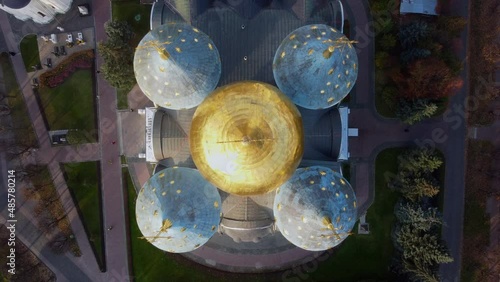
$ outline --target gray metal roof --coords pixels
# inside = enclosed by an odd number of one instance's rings
[[[331,23],[330,8],[326,2],[321,4],[314,0],[288,0],[272,1],[267,8],[261,8],[259,13],[249,20],[245,18],[225,1],[182,1],[168,0],[169,5],[163,14],[165,22],[183,20],[185,16],[189,14],[189,21],[210,37],[219,51],[222,65],[221,77],[218,86],[222,86],[233,82],[245,80],[257,80],[275,85],[272,68],[273,59],[280,42],[293,30],[308,23]],[[299,107],[303,120],[305,132],[305,149],[303,159],[327,161],[336,161],[339,156],[341,141],[341,124],[337,108],[332,108],[328,110],[312,111]],[[170,116],[176,120],[185,132],[189,132],[194,109],[177,111],[165,110]],[[175,164],[196,167],[190,158],[189,147],[175,156]],[[152,17],[159,16],[154,12]],[[248,60],[243,60],[246,55]]]
[[[290,32],[308,23],[327,24],[333,20],[332,13],[327,1],[319,3],[314,0],[274,0],[266,5],[262,5],[253,1],[206,1],[184,0],[166,0],[166,4],[158,2],[153,8],[151,27],[170,22],[187,22],[205,32],[214,42],[221,56],[222,66],[222,72],[218,87],[234,82],[245,80],[256,80],[276,85],[274,79],[272,71],[272,62],[276,51],[280,43]],[[249,10],[244,8],[249,5],[253,8]]]
[[[342,127],[338,108],[332,108],[328,110],[310,110],[299,107],[302,117],[305,139],[303,159],[320,160],[337,160],[341,146],[342,136]]]
[[[153,149],[156,160],[160,160],[165,159],[176,155],[181,151],[183,147],[189,147],[188,142],[187,135],[174,119],[169,115],[162,110],[158,110],[155,114],[153,122]]]

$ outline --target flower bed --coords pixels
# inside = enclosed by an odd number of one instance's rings
[[[61,84],[78,69],[85,69],[92,68],[93,64],[94,56],[93,50],[86,50],[75,53],[71,55],[65,60],[58,65],[53,69],[41,74],[39,78],[40,82],[40,87],[46,87],[53,88],[58,86]]]

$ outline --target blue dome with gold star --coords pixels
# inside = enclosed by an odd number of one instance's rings
[[[358,58],[351,41],[344,35],[335,29],[322,24],[304,26],[295,30],[284,39],[276,51],[273,64],[273,72],[275,81],[279,89],[291,98],[295,104],[308,109],[321,109],[328,108],[337,104],[348,95],[356,82],[358,70]]]
[[[144,185],[138,195],[136,203],[136,220],[145,240],[162,250],[174,253],[190,252],[198,248],[209,240],[217,230],[220,221],[221,209],[221,199],[216,187],[205,180],[197,170],[180,167],[175,167],[162,170],[152,176]]]
[[[146,96],[158,106],[175,110],[192,108],[198,106],[209,93],[214,90],[218,83],[221,73],[221,63],[219,53],[213,42],[207,35],[196,28],[184,23],[169,23],[155,28],[147,33],[136,48],[134,59],[134,70],[137,83]]]
[[[352,187],[342,175],[326,167],[318,166],[297,169],[292,177],[284,184],[278,188],[275,197],[273,209],[277,227],[288,241],[303,249],[313,251],[321,251],[329,249],[338,245],[349,235],[357,219],[357,213],[356,198]]]

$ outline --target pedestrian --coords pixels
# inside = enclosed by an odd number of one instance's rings
[[[131,107],[130,112],[134,112],[134,108],[133,110]]]
[[[113,226],[109,226],[107,230],[109,231],[113,229]]]
[[[112,141],[113,146],[116,142],[117,141]]]

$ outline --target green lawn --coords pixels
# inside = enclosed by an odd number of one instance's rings
[[[74,200],[78,207],[79,214],[85,227],[86,232],[95,254],[101,269],[104,269],[104,258],[103,233],[101,206],[101,195],[99,185],[99,162],[86,162],[82,163],[69,163],[63,165],[68,187]]]
[[[118,1],[112,2],[112,16],[113,20],[127,21],[132,27],[134,34],[134,38],[132,39],[131,46],[135,48],[139,42],[150,29],[150,19],[151,5],[141,5],[138,1],[132,0],[127,1]]]
[[[117,105],[118,109],[127,109],[129,108],[128,103],[128,96],[129,90],[125,89],[118,88],[116,89],[117,93]]]
[[[342,173],[344,178],[350,182],[351,178],[351,166],[349,162],[345,163],[342,163]]]
[[[37,40],[37,35],[31,34],[32,35],[28,35],[23,38],[20,44],[20,49],[26,70],[28,72],[29,72],[33,71],[32,66],[35,66],[40,64],[40,60],[38,47]]]
[[[63,84],[55,88],[49,88],[45,87],[40,89],[39,97],[41,101],[44,113],[48,123],[50,130],[57,130],[72,129],[85,130],[91,133],[95,133],[95,112],[92,74],[91,70],[76,70]]]
[[[384,176],[387,172],[396,173],[397,169],[397,156],[405,149],[399,148],[391,148],[383,151],[378,155],[375,165],[375,200],[372,206],[368,210],[366,219],[370,226],[370,235],[357,235],[357,225],[354,229],[355,234],[345,240],[324,263],[320,264],[318,270],[311,273],[311,277],[316,281],[357,281],[366,279],[387,280],[391,280],[392,276],[388,269],[393,253],[393,247],[391,239],[391,231],[395,218],[393,214],[393,210],[399,196],[397,193],[393,192],[387,188],[387,182]]]

